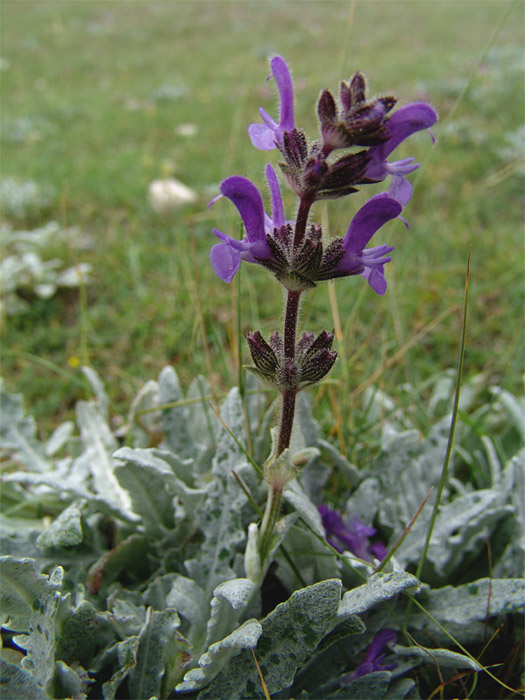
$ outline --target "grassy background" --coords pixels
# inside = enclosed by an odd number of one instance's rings
[[[303,319],[308,330],[337,327],[334,308],[340,317],[340,361],[318,393],[320,417],[327,432],[337,430],[342,441],[352,438],[351,407],[369,377],[403,401],[397,387],[408,382],[419,388],[434,373],[456,365],[467,254],[472,245],[471,309],[466,360],[466,376],[485,371],[487,380],[517,390],[523,363],[523,112],[523,3],[500,1],[431,2],[394,0],[298,2],[119,1],[2,1],[2,174],[53,187],[53,201],[38,216],[10,217],[13,227],[31,227],[52,220],[79,227],[93,240],[90,251],[68,251],[69,264],[79,257],[94,264],[93,282],[82,296],[68,294],[33,303],[30,314],[5,319],[2,331],[3,373],[9,390],[22,392],[46,433],[70,412],[76,400],[86,394],[77,363],[90,363],[105,379],[115,411],[124,414],[136,390],[169,362],[175,366],[185,387],[196,373],[205,373],[219,391],[236,382],[235,288],[215,278],[208,261],[213,226],[232,233],[239,228],[234,209],[224,200],[208,212],[206,203],[226,175],[243,173],[262,186],[266,154],[251,148],[246,130],[262,104],[270,112],[276,108],[271,85],[265,84],[268,54],[282,53],[292,66],[296,89],[296,122],[315,136],[315,102],[320,91],[361,70],[367,75],[371,94],[395,94],[401,102],[429,99],[439,111],[438,144],[431,149],[427,134],[419,134],[395,154],[416,156],[424,165],[417,175],[415,196],[406,212],[411,231],[396,222],[385,228],[375,242],[395,244],[394,261],[388,267],[389,293],[380,299],[358,277],[338,281],[331,303],[328,285],[321,286],[306,298]],[[280,325],[280,292],[261,267],[245,266],[242,277],[242,328],[269,332]],[[151,179],[171,173],[198,191],[200,201],[163,220],[150,209],[146,194]],[[332,234],[343,235],[356,208],[376,190],[369,188],[354,196],[316,208]],[[175,129],[186,122],[196,125],[197,135],[184,138]],[[34,125],[21,133],[20,123]]]

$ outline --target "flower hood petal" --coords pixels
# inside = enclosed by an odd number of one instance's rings
[[[240,214],[244,224],[247,237],[250,242],[265,241],[265,228],[264,226],[265,216],[262,198],[256,186],[249,179],[239,176],[232,176],[223,181],[220,189],[222,194],[231,200],[237,208]]]
[[[248,133],[253,145],[261,150],[272,150],[282,142],[284,132],[293,130],[295,125],[294,118],[294,104],[293,85],[290,72],[286,63],[281,56],[276,56],[270,61],[271,72],[275,80],[280,95],[279,124],[268,115],[264,109],[259,109],[263,124],[254,123],[249,126]]]
[[[387,222],[397,217],[402,212],[402,205],[396,200],[386,194],[379,194],[371,198],[355,215],[346,234],[343,239],[343,246],[347,253],[355,255],[362,252],[374,234]]]

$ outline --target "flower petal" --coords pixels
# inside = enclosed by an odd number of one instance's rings
[[[268,164],[265,170],[267,180],[270,191],[272,202],[272,218],[274,227],[279,228],[286,224],[281,193],[277,176],[272,166]]]
[[[374,167],[384,162],[390,153],[403,141],[414,133],[421,130],[430,128],[437,120],[437,114],[431,106],[425,103],[412,103],[398,109],[388,121],[386,126],[390,135],[388,139],[380,145],[371,147],[368,152],[371,157],[370,167],[367,171],[367,176],[375,179],[374,175],[368,174],[376,171]]]
[[[400,203],[403,207],[407,205],[411,198],[412,194],[412,185],[404,176],[395,174],[391,177],[391,182],[388,193],[390,197],[391,197]]]
[[[261,150],[268,151],[272,150],[276,148],[275,135],[275,131],[262,124],[254,123],[249,126],[248,131],[252,145]]]
[[[379,295],[384,295],[386,291],[387,287],[387,283],[385,278],[384,273],[382,268],[366,268],[361,274],[367,281],[370,287]]]
[[[250,125],[248,131],[250,139],[253,145],[261,150],[272,150],[282,143],[284,131],[293,131],[295,125],[294,118],[294,106],[293,85],[289,69],[283,58],[276,56],[270,61],[271,71],[276,83],[280,95],[279,124],[262,108],[259,110],[263,123],[259,124],[255,123]]]
[[[222,194],[231,200],[237,208],[240,214],[244,224],[248,240],[251,242],[262,241],[266,240],[264,224],[264,211],[262,198],[256,186],[249,179],[239,176],[232,176],[223,181],[220,189]]]
[[[230,283],[233,279],[240,266],[241,260],[241,253],[232,246],[227,243],[222,243],[212,246],[210,253],[210,261],[215,272],[223,281]]]
[[[290,72],[286,63],[281,56],[276,56],[270,61],[271,70],[279,91],[281,100],[280,109],[280,122],[279,126],[281,131],[291,131],[294,127],[294,104],[293,85]]]
[[[343,246],[347,252],[354,255],[361,253],[376,231],[389,221],[397,217],[402,212],[402,205],[395,199],[385,194],[379,194],[371,198],[355,215],[346,234],[343,239]]]

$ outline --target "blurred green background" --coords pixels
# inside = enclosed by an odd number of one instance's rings
[[[237,381],[236,287],[216,279],[208,261],[213,226],[234,235],[240,229],[236,210],[225,199],[208,211],[206,202],[217,193],[221,179],[233,173],[248,176],[264,189],[263,171],[268,156],[275,165],[279,156],[256,151],[248,141],[247,126],[258,119],[259,105],[275,114],[274,85],[265,81],[271,54],[282,53],[292,68],[296,92],[296,122],[316,138],[315,104],[321,88],[336,89],[358,69],[367,76],[370,95],[395,94],[401,104],[416,100],[429,100],[440,113],[434,148],[427,134],[418,134],[396,151],[396,157],[414,156],[424,165],[415,175],[415,196],[405,212],[411,230],[396,222],[384,228],[373,242],[396,245],[393,262],[387,267],[388,293],[379,299],[360,278],[347,278],[334,285],[336,307],[326,284],[307,296],[303,309],[304,326],[311,331],[340,326],[340,358],[328,382],[316,391],[323,428],[345,438],[351,431],[351,406],[370,377],[388,393],[401,397],[399,386],[423,387],[430,376],[457,364],[467,255],[472,245],[470,300],[466,375],[484,372],[487,380],[516,391],[523,367],[523,208],[524,146],[523,35],[525,4],[520,2],[466,0],[462,2],[381,0],[302,2],[113,1],[35,2],[3,0],[1,62],[2,178],[16,184],[32,180],[46,196],[25,206],[15,206],[7,189],[2,190],[3,220],[15,229],[30,229],[54,220],[64,227],[77,226],[90,244],[80,251],[71,246],[61,253],[69,265],[81,260],[93,264],[92,281],[83,290],[32,302],[28,313],[2,318],[3,373],[8,390],[22,392],[46,432],[59,423],[86,392],[78,365],[91,364],[106,382],[115,413],[125,415],[132,396],[168,362],[175,366],[185,387],[196,373],[205,373],[219,392]],[[243,266],[240,327],[270,332],[281,324],[281,292],[262,267]],[[199,199],[167,216],[158,216],[147,201],[149,182],[171,174],[196,191]],[[333,235],[343,235],[356,209],[378,188],[368,188],[346,199],[317,206],[313,213]],[[287,195],[289,219],[296,203]]]

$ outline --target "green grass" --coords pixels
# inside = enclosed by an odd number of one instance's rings
[[[94,265],[94,282],[82,294],[35,302],[29,315],[6,319],[3,330],[3,374],[9,391],[21,391],[46,432],[68,414],[84,391],[74,359],[91,364],[105,380],[116,412],[126,413],[131,396],[167,363],[174,364],[185,386],[196,373],[206,373],[216,388],[225,388],[236,381],[234,290],[214,276],[207,260],[214,227],[235,232],[239,226],[232,206],[224,200],[208,211],[205,205],[225,176],[238,172],[261,184],[266,154],[251,148],[246,131],[262,104],[271,112],[276,102],[266,82],[268,53],[280,52],[290,61],[296,84],[296,121],[315,135],[315,102],[321,87],[336,87],[358,69],[367,75],[372,94],[396,94],[402,103],[419,99],[430,100],[440,112],[436,147],[424,133],[413,138],[401,152],[424,162],[416,178],[416,193],[406,212],[411,231],[396,223],[385,229],[378,240],[397,246],[388,270],[389,292],[378,299],[359,278],[340,280],[335,287],[343,337],[342,354],[348,363],[339,362],[317,397],[323,427],[351,444],[354,428],[350,413],[361,384],[376,373],[378,385],[390,392],[406,382],[419,387],[432,374],[455,365],[460,338],[462,303],[467,252],[472,245],[470,305],[465,377],[484,371],[490,381],[517,391],[521,378],[523,351],[523,148],[516,136],[523,117],[523,3],[500,1],[433,2],[392,0],[368,2],[117,2],[113,1],[27,2],[4,0],[2,7],[2,174],[54,187],[54,203],[37,219],[10,221],[15,226],[32,226],[54,219],[66,226],[77,225],[92,238],[93,248],[80,256]],[[242,328],[269,332],[280,325],[280,292],[264,270],[252,265],[243,271]],[[149,181],[170,171],[199,192],[199,202],[163,220],[151,210],[146,195]],[[309,330],[334,327],[327,284],[306,299],[304,321]],[[375,190],[370,189],[326,206],[331,233],[342,235],[359,204]],[[196,301],[195,264],[211,361],[206,361]],[[180,98],[162,100],[155,96],[164,85],[182,88]],[[17,138],[15,128],[21,119],[34,119],[35,131]],[[175,134],[176,125],[194,123],[199,133],[187,138]],[[433,328],[412,341],[430,323]],[[381,367],[398,354],[381,375]]]

